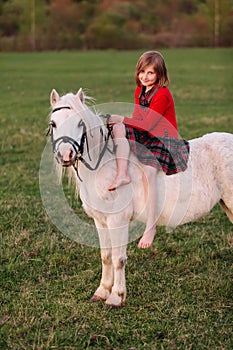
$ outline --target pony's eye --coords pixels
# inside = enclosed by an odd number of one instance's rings
[[[47,136],[52,134],[52,129],[55,128],[56,128],[56,123],[54,121],[50,121],[49,126],[47,132]]]
[[[56,124],[52,119],[49,124],[50,127],[55,128],[56,128]]]

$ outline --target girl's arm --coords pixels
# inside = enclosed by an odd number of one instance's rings
[[[143,110],[141,106],[137,104],[134,109],[133,117],[131,118],[124,117],[124,118],[123,122],[127,124],[140,130],[149,131],[155,129],[157,124],[163,119],[164,119],[163,115],[164,115],[167,109],[169,104],[169,100],[167,96],[162,95],[158,99],[155,95],[155,97],[151,102],[150,108],[149,108],[145,111]]]

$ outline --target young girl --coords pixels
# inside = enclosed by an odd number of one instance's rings
[[[147,210],[148,217],[147,222],[146,229],[138,245],[139,248],[147,248],[151,246],[156,232],[156,206],[151,204],[155,202],[156,194],[156,174],[158,170],[163,170],[167,175],[171,175],[186,170],[189,152],[189,146],[187,141],[178,139],[178,132],[174,102],[171,94],[168,88],[169,80],[165,63],[162,55],[156,51],[148,51],[143,54],[137,62],[135,76],[137,86],[135,90],[135,105],[132,119],[118,115],[111,115],[110,122],[113,126],[113,136],[117,146],[116,150],[117,174],[113,183],[107,190],[112,191],[123,185],[129,184],[131,181],[128,171],[128,159],[130,148],[136,155],[143,164],[147,165],[146,170],[147,181],[150,185],[147,202],[149,203]],[[148,189],[146,182],[144,186]]]

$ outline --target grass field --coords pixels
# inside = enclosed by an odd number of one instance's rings
[[[125,307],[113,310],[103,307],[102,303],[90,303],[90,299],[99,283],[101,267],[98,249],[79,245],[65,237],[50,222],[41,203],[38,176],[40,160],[46,141],[47,117],[49,113],[49,94],[53,87],[60,93],[75,91],[80,87],[87,88],[98,104],[111,101],[132,102],[134,89],[134,66],[141,52],[100,51],[96,52],[76,52],[0,54],[0,120],[1,124],[0,133],[0,193],[1,215],[0,225],[1,239],[1,321],[0,349],[67,349],[147,350],[162,349],[233,349],[232,258],[233,226],[218,206],[198,222],[184,225],[169,233],[164,228],[160,228],[152,248],[145,251],[138,250],[136,241],[128,246],[127,282],[127,302]],[[233,49],[181,49],[162,51],[166,60],[171,79],[171,88],[175,101],[180,133],[186,140],[213,131],[233,132],[232,98],[233,94]]]

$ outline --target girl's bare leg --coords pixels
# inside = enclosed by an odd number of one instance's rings
[[[110,191],[116,190],[119,187],[123,185],[129,184],[131,181],[130,177],[128,173],[128,162],[129,152],[130,152],[128,140],[126,138],[125,127],[123,123],[118,123],[113,126],[113,134],[115,143],[117,147],[116,150],[117,173],[116,177],[113,182],[111,186],[107,189]]]
[[[156,177],[157,171],[155,168],[148,166],[146,172],[146,177],[148,178],[143,180],[144,186],[146,190],[147,194],[147,204],[148,202],[147,211],[148,215],[147,218],[147,222],[145,231],[143,235],[138,244],[138,248],[140,248],[144,249],[148,248],[152,245],[156,232],[156,219],[157,215],[156,198],[157,194],[156,183]]]

